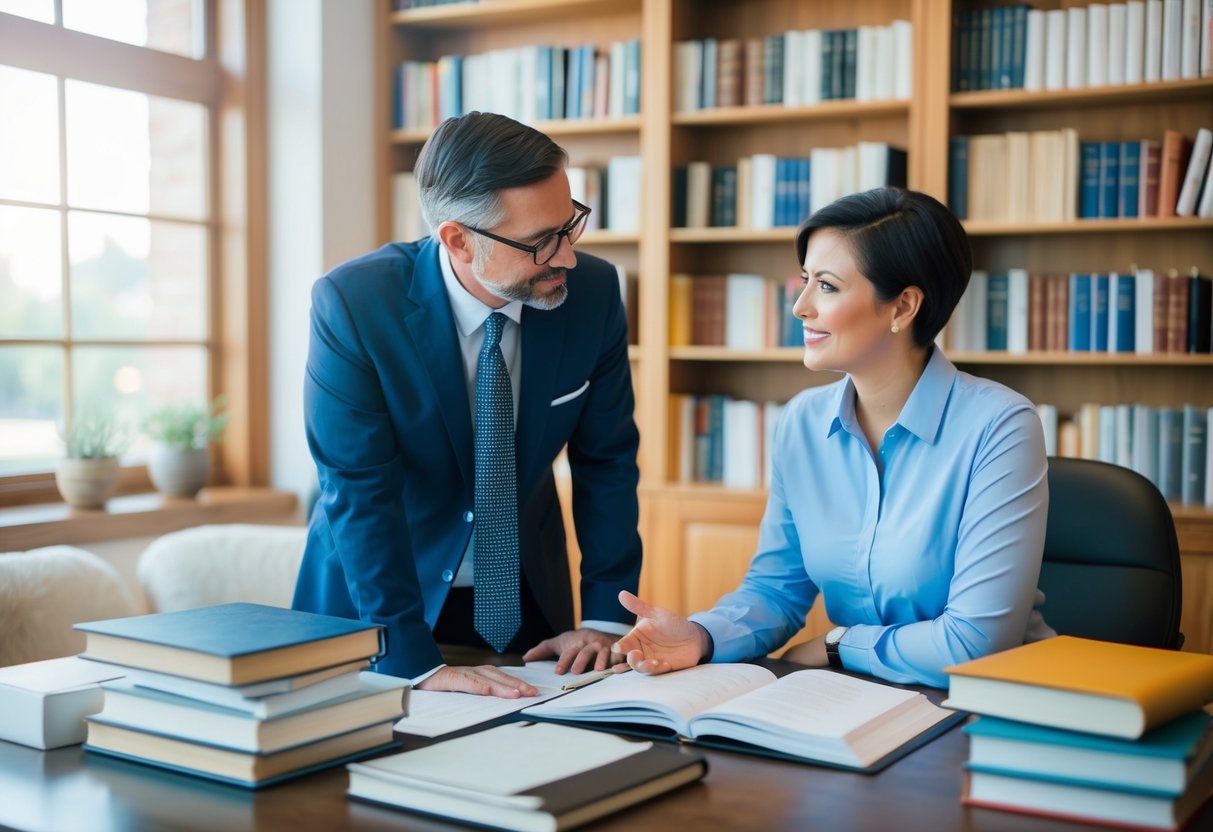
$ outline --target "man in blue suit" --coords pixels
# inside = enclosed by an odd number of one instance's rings
[[[558,672],[605,668],[613,661],[609,647],[633,620],[616,600],[620,590],[636,591],[640,569],[635,425],[625,318],[615,268],[600,259],[572,252],[589,210],[571,199],[564,151],[543,134],[500,115],[472,113],[443,122],[423,147],[415,168],[423,214],[433,234],[423,242],[392,244],[340,265],[314,285],[305,390],[306,431],[321,483],[294,598],[293,607],[383,624],[388,644],[378,670],[412,679],[418,687],[514,697],[535,693],[532,687],[494,667],[447,667],[437,644],[448,643],[525,653],[524,660],[556,656]],[[565,535],[551,464],[566,445],[573,486],[573,512],[581,554],[581,627],[575,630]],[[479,417],[504,429],[507,447],[490,467]],[[482,390],[497,389],[492,418]],[[515,430],[507,425],[511,393]]]

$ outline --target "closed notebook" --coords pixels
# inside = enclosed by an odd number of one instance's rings
[[[349,796],[419,813],[491,828],[553,832],[567,830],[700,779],[708,768],[703,756],[689,750],[624,739],[610,734],[553,724],[516,722],[410,751],[349,765]]]
[[[108,724],[89,719],[86,750],[141,763],[250,788],[266,786],[322,768],[345,763],[368,754],[396,747],[390,721],[374,724],[274,753],[254,753],[148,733],[124,726]]]
[[[123,679],[104,684],[105,700],[102,710],[93,717],[93,721],[251,752],[272,752],[387,720],[398,720],[404,712],[408,681],[384,674],[367,672],[360,674],[359,690],[327,702],[271,719],[259,719],[247,713],[136,686]]]
[[[1183,792],[1195,774],[1213,755],[1213,717],[1201,710],[1179,718],[1149,732],[1136,741],[1040,726],[992,717],[980,717],[963,728],[970,739],[969,763],[1007,772],[1062,777],[1080,774],[1086,781],[1111,787],[1143,788],[1176,794]]]
[[[10,666],[0,667],[0,739],[18,743],[40,749],[49,749],[80,743],[85,739],[85,716],[95,713],[102,707],[102,682],[122,677],[123,669],[70,656]]]
[[[1187,713],[1198,710],[1213,699],[1213,656],[1143,647],[1059,635],[944,669],[951,677],[946,707],[1053,727],[1135,739],[1151,729]]]
[[[243,685],[300,674],[379,655],[383,651],[382,626],[344,618],[250,603],[233,603],[179,611],[76,624],[86,635],[85,658],[179,675],[225,685]]]

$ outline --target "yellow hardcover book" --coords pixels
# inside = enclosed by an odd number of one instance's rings
[[[1213,699],[1213,656],[1129,645],[1065,636],[1059,636],[945,668],[950,677],[949,695],[944,707],[1066,729],[1136,739],[1148,730],[1200,708]]]
[[[670,277],[669,288],[669,347],[689,346],[692,342],[692,298],[693,278],[687,274],[675,274]]]

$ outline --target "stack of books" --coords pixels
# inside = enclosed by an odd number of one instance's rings
[[[394,746],[392,726],[406,711],[408,682],[394,677],[362,670],[383,651],[382,627],[363,622],[267,606],[241,603],[78,624],[86,634],[86,649],[82,657],[124,667],[125,677],[102,683],[103,701],[100,711],[88,718],[86,750],[254,788]]]
[[[981,715],[964,727],[971,741],[963,802],[968,805],[1119,826],[1153,829],[1176,829],[1184,825],[1213,794],[1213,718],[1203,709],[1213,698],[1213,656],[1060,636],[947,668],[950,678],[949,697],[943,705]]]

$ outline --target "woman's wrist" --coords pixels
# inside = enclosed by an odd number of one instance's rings
[[[710,661],[714,652],[714,642],[710,634],[705,627],[697,622],[690,622],[695,626],[697,634],[697,640],[699,647],[699,656],[697,664],[705,663]]]

